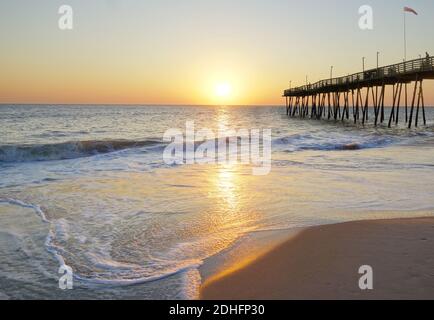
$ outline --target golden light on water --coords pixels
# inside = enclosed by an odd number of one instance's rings
[[[234,171],[236,168],[232,165],[222,166],[218,167],[217,177],[216,182],[216,186],[221,198],[225,203],[225,204],[229,210],[234,210],[238,209],[239,205],[240,197],[239,183],[237,181],[237,177]]]
[[[239,202],[241,198],[240,191],[240,183],[237,169],[239,169],[237,164],[223,164],[215,167],[215,177],[214,186],[219,196],[223,201],[225,206],[226,211],[228,210],[233,211],[239,208]],[[218,110],[217,123],[220,129],[224,129],[228,128],[231,124],[231,119],[229,118],[228,109],[227,107],[221,106]],[[219,89],[224,92],[226,90],[230,90],[230,87],[223,87]],[[216,89],[216,94],[218,91],[218,86]]]

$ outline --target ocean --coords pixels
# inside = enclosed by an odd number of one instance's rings
[[[434,109],[427,108],[428,126],[409,130],[403,125],[389,129],[384,126],[343,124],[339,122],[290,119],[286,116],[284,107],[200,106],[136,106],[0,105],[0,299],[196,299],[202,280],[200,269],[205,260],[238,246],[246,238],[256,233],[367,219],[428,216],[434,216]],[[232,129],[270,129],[272,134],[271,173],[261,176],[253,175],[249,164],[167,164],[162,157],[168,142],[162,139],[167,130],[177,128],[184,130],[188,121],[194,121],[196,129],[205,128],[217,131],[221,124]],[[65,263],[73,269],[73,290],[59,289],[59,267]]]

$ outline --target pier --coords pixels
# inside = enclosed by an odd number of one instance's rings
[[[419,126],[419,118],[422,114],[423,125],[426,125],[425,106],[423,86],[423,81],[434,79],[434,57],[428,56],[426,57],[364,71],[343,77],[326,79],[319,82],[285,90],[283,96],[286,101],[286,111],[288,116],[321,120],[325,119],[337,121],[350,121],[350,113],[352,122],[364,124],[372,120],[375,126],[387,121],[388,126],[397,125],[403,117],[409,128]],[[385,96],[389,90],[392,100],[390,115],[385,115]],[[405,115],[400,116],[403,110]]]

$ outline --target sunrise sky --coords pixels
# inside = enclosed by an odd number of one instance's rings
[[[311,83],[329,77],[330,65],[334,65],[334,77],[360,71],[362,67],[362,56],[366,57],[366,67],[376,67],[376,51],[381,51],[380,64],[385,65],[403,61],[403,6],[410,6],[419,12],[419,16],[407,15],[408,60],[434,51],[434,0],[395,1],[373,0],[368,1],[374,10],[374,31],[363,31],[358,28],[358,8],[368,2],[361,0],[106,0],[26,0],[1,0],[0,5],[0,39],[2,46],[0,53],[0,103],[64,103],[187,104],[282,104],[282,92],[292,79],[292,86],[303,85],[307,74]],[[69,4],[74,9],[74,30],[62,32],[58,27],[58,10],[61,4]],[[426,103],[434,106],[434,81],[426,84]]]

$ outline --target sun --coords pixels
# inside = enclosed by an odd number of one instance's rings
[[[231,85],[228,83],[221,83],[215,86],[215,93],[217,97],[222,98],[226,98],[230,96],[231,95],[232,89]]]

